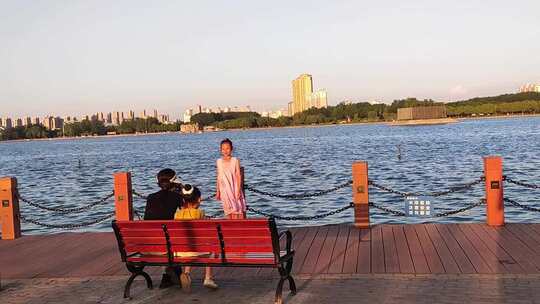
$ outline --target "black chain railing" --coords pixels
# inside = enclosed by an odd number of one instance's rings
[[[132,190],[133,195],[134,195],[139,198],[146,200],[148,197],[149,196],[140,193],[134,190]],[[202,202],[203,201],[213,200],[216,196],[216,194],[215,194],[202,198]]]
[[[537,208],[522,204],[512,199],[508,198],[504,198],[504,201],[516,207],[520,208],[524,210],[535,212],[540,212],[540,208]]]
[[[393,189],[371,180],[367,181],[369,185],[383,191],[399,195],[403,197],[412,196],[423,196],[438,197],[461,191],[468,190],[484,181],[484,176],[471,182],[451,187],[447,190],[427,193],[405,192]],[[16,197],[22,202],[39,209],[61,214],[77,213],[89,210],[97,206],[102,205],[114,196],[114,192],[109,194],[97,201],[78,207],[71,208],[51,207],[25,199],[17,190]],[[329,189],[297,194],[277,194],[257,189],[245,184],[245,190],[258,194],[278,198],[295,200],[322,196],[350,186],[354,182],[350,179],[349,181]],[[255,209],[249,206],[247,207],[247,211],[263,216],[288,221],[308,221],[321,219],[341,213],[355,206],[352,202],[335,210],[310,216],[286,216],[278,215]],[[101,223],[114,217],[115,213],[113,212],[86,222],[62,224],[55,224],[45,223],[25,216],[21,214],[20,218],[22,222],[44,227],[55,229],[62,229],[71,230],[91,226]],[[437,218],[449,216],[465,212],[479,206],[485,204],[485,200],[481,198],[478,202],[469,204],[461,208],[437,213],[432,216]],[[386,207],[369,201],[369,206],[395,216],[407,216],[406,212]],[[532,207],[528,205],[521,204],[509,198],[504,198],[505,202],[513,206],[529,211],[536,212],[540,212],[540,208]],[[516,185],[532,189],[539,189],[540,186],[515,180],[504,176],[502,180]],[[144,212],[143,208],[133,208],[134,215],[141,219]],[[147,199],[148,196],[133,190],[133,195],[142,199]],[[222,216],[221,212],[211,215],[207,215],[208,218],[217,218]],[[212,200],[217,196],[214,194],[203,199],[204,200]]]
[[[102,205],[108,201],[108,200],[114,196],[114,193],[111,193],[99,200],[85,205],[80,207],[69,208],[51,207],[45,206],[42,204],[36,203],[22,197],[18,191],[16,191],[17,198],[24,203],[39,209],[61,214],[79,213],[80,212],[87,211],[97,206]]]
[[[470,204],[469,205],[459,209],[437,213],[433,216],[438,217],[444,217],[453,215],[461,213],[469,210],[474,208],[485,204],[485,199],[480,199],[478,202]]]
[[[444,217],[462,213],[469,210],[479,206],[485,204],[485,200],[481,198],[478,202],[469,204],[465,207],[454,210],[446,211],[434,214],[433,217]],[[395,216],[406,216],[408,215],[404,212],[399,210],[395,210],[390,208],[384,207],[375,203],[371,202],[369,202],[369,206],[373,207],[384,212],[391,214]]]
[[[253,213],[263,216],[277,219],[281,220],[292,221],[304,221],[320,219],[328,217],[345,211],[349,209],[354,207],[354,203],[351,203],[345,206],[335,210],[328,212],[312,216],[281,216],[254,209],[254,208],[247,206],[247,210]]]
[[[538,185],[527,183],[520,181],[515,180],[510,178],[506,176],[504,176],[503,179],[504,181],[520,186],[532,189],[540,189],[540,185]]]
[[[28,223],[48,228],[59,229],[72,230],[76,229],[90,226],[98,224],[110,219],[115,216],[114,212],[107,215],[98,218],[88,222],[84,222],[73,224],[53,224],[45,223],[32,219],[28,218],[21,214],[20,216],[21,222]]]
[[[334,192],[349,186],[354,182],[351,180],[332,188],[324,190],[318,190],[311,193],[291,194],[278,194],[256,189],[249,185],[244,186],[245,190],[247,190],[258,194],[277,198],[298,200],[301,199],[323,196]]]
[[[466,190],[470,189],[484,181],[485,181],[485,177],[481,177],[471,182],[455,186],[450,187],[448,190],[431,192],[426,193],[410,192],[405,192],[393,189],[389,187],[380,184],[372,180],[368,180],[368,184],[380,190],[391,193],[396,194],[403,197],[412,196],[422,196],[439,197]]]
[[[395,216],[406,216],[407,214],[402,211],[396,210],[390,209],[392,208],[387,208],[372,202],[369,202],[369,206],[373,207],[384,212],[391,214]]]
[[[149,197],[146,195],[144,195],[136,191],[137,190],[132,190],[133,195],[139,198],[147,200],[146,199]]]

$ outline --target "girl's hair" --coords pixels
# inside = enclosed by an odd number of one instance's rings
[[[162,170],[157,174],[158,186],[163,190],[169,190],[171,187],[171,180],[176,174],[176,172],[169,168],[167,168]]]
[[[232,149],[233,149],[233,145],[232,141],[228,138],[226,138],[222,140],[220,144],[220,146],[224,145],[225,144],[229,144],[231,148]]]
[[[201,196],[201,191],[196,187],[189,184],[185,184],[182,188],[182,196],[184,200],[185,203],[196,203]]]

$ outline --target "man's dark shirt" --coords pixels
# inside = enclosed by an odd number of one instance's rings
[[[144,220],[174,220],[174,215],[177,209],[182,207],[183,201],[182,196],[176,192],[161,190],[148,196],[144,216]]]

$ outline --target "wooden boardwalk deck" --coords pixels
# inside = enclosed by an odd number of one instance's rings
[[[293,228],[293,246],[296,251],[293,274],[307,276],[351,274],[540,274],[540,224],[508,224],[501,228],[488,227],[484,224],[407,224],[403,225],[377,225],[369,229],[356,229],[349,225],[335,225],[312,227]],[[113,233],[88,233],[66,233],[23,237],[14,241],[0,241],[0,271],[2,278],[36,278],[106,276],[128,274],[121,262]],[[268,277],[276,275],[272,269],[221,268],[215,270],[217,278],[236,277]],[[159,275],[160,269],[153,269],[152,274]]]

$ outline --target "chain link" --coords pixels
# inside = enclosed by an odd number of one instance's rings
[[[369,202],[369,206],[373,207],[380,210],[391,214],[395,216],[406,216],[406,214],[404,212],[395,210],[381,206],[372,202]]]
[[[144,195],[134,190],[132,190],[133,195],[135,195],[135,196],[145,200],[149,197],[146,195]],[[203,198],[202,201],[213,200],[216,196],[216,194],[214,194]]]
[[[471,182],[460,185],[450,187],[448,190],[442,191],[437,191],[423,194],[415,192],[405,192],[399,191],[377,183],[371,180],[368,181],[368,184],[378,189],[391,193],[399,195],[403,197],[412,196],[422,196],[439,197],[453,193],[469,189],[482,182],[485,181],[485,177],[480,177],[480,178]]]
[[[337,186],[330,189],[324,190],[320,190],[312,193],[292,194],[277,194],[261,190],[256,189],[248,185],[245,185],[244,188],[249,191],[262,195],[278,198],[287,199],[301,199],[322,196],[339,190],[352,185],[353,181],[351,180],[343,184]]]
[[[467,211],[483,204],[485,204],[485,200],[481,198],[478,202],[470,204],[462,208],[454,210],[442,212],[435,214],[434,217],[444,217],[448,216],[453,215]],[[408,216],[405,212],[384,207],[379,205],[372,202],[369,202],[369,206],[371,206],[382,211],[389,213],[395,216]]]
[[[142,199],[146,199],[145,200],[149,197],[148,196],[141,194],[134,190],[132,190],[133,195]]]
[[[134,215],[138,217],[139,220],[141,220],[144,218],[141,215],[142,212],[144,215],[144,211],[140,211],[134,208],[133,211]]]
[[[478,202],[470,204],[467,206],[456,210],[441,212],[434,215],[436,217],[444,217],[448,216],[453,215],[467,211],[481,205],[485,204],[485,199],[480,199]]]
[[[354,207],[354,203],[351,202],[351,203],[345,206],[330,212],[325,213],[316,215],[314,216],[280,216],[254,209],[248,206],[246,209],[249,211],[262,216],[269,217],[281,220],[294,221],[300,221],[313,220],[325,218],[342,212],[353,207]]]
[[[214,195],[211,195],[202,199],[202,201],[204,201],[213,200],[216,196],[216,194],[212,194]]]
[[[540,212],[540,208],[536,208],[525,205],[519,203],[514,200],[508,198],[504,198],[504,201],[509,203],[514,206],[528,211],[539,212]]]
[[[509,178],[506,176],[504,176],[503,179],[504,181],[520,186],[532,189],[540,189],[540,185],[537,185],[526,183]]]
[[[107,215],[96,219],[89,222],[84,222],[76,224],[51,224],[40,222],[39,221],[28,218],[27,218],[21,214],[20,217],[21,221],[25,223],[28,223],[44,227],[56,229],[74,230],[79,228],[91,226],[105,221],[115,216],[115,215],[114,211],[113,213]]]
[[[83,211],[87,211],[96,206],[104,204],[108,200],[114,196],[114,193],[111,193],[99,200],[91,203],[84,206],[72,208],[66,208],[50,207],[44,206],[40,204],[32,202],[22,197],[17,190],[16,193],[18,199],[23,202],[27,204],[36,208],[61,214],[78,213]]]
[[[379,184],[369,179],[368,184],[383,191],[399,195],[400,196],[405,197],[409,195],[408,193],[403,192],[396,190],[390,188]]]

